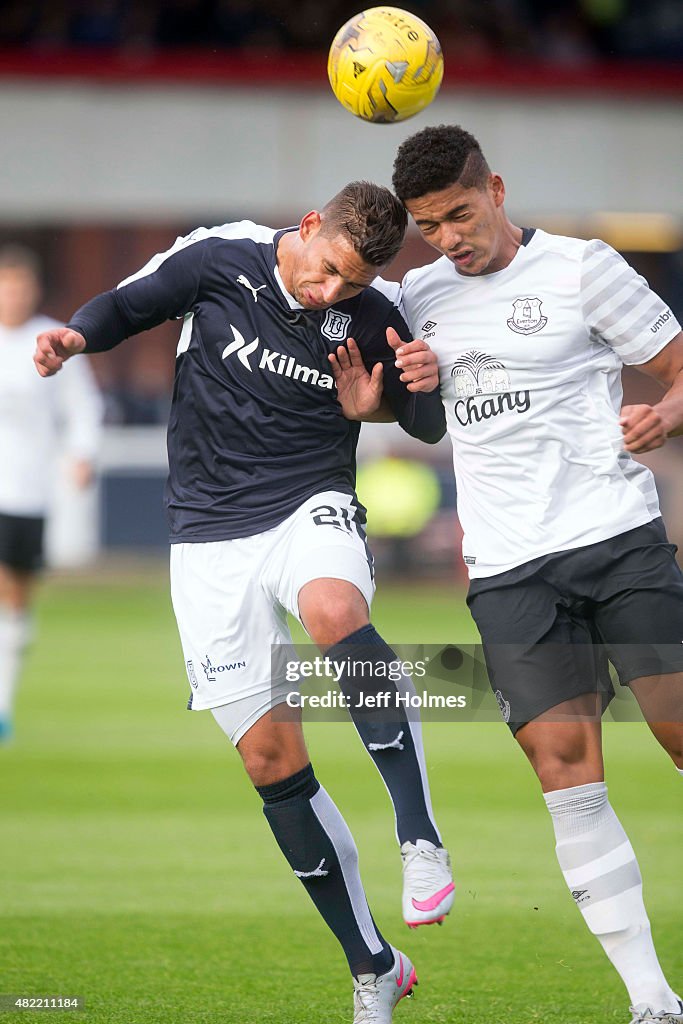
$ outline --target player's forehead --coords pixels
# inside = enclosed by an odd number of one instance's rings
[[[446,219],[451,215],[462,209],[471,208],[481,202],[484,193],[475,187],[465,187],[456,182],[440,190],[429,192],[422,196],[404,201],[406,207],[415,221],[440,221]]]

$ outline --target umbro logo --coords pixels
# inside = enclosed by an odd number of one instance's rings
[[[424,331],[432,331],[435,326],[436,326],[436,322],[430,321],[432,320],[428,320],[422,325],[421,330]]]
[[[252,285],[245,275],[241,274],[237,277],[236,282],[247,288],[253,295],[254,302],[258,302],[258,292],[266,288],[266,284],[256,287],[252,286]]]

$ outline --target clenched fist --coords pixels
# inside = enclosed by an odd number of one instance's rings
[[[48,330],[38,335],[36,350],[34,354],[34,362],[38,372],[43,377],[52,376],[60,370],[63,364],[68,358],[81,352],[85,349],[86,341],[82,335],[65,327]]]

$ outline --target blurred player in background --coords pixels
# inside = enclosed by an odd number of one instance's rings
[[[555,830],[558,860],[574,900],[626,985],[632,1002],[633,1024],[655,1021],[683,1022],[683,1004],[667,982],[657,959],[642,896],[641,876],[632,846],[609,802],[604,776],[598,703],[610,696],[606,649],[622,683],[631,688],[655,736],[683,774],[683,577],[667,540],[652,474],[630,456],[662,446],[683,425],[683,334],[671,310],[615,251],[603,242],[562,237],[511,224],[504,209],[504,181],[490,171],[476,139],[458,126],[439,126],[414,134],[398,148],[392,184],[427,242],[443,254],[434,264],[407,273],[403,286],[404,309],[413,334],[425,333],[439,360],[442,396],[453,446],[464,559],[472,576],[467,602],[481,634],[491,682],[504,717],[538,775]],[[668,389],[658,404],[621,407],[621,365],[634,365]]]
[[[271,665],[271,646],[284,652],[290,641],[286,612],[298,617],[315,643],[339,662],[359,655],[373,663],[382,689],[387,689],[387,664],[397,658],[368,622],[374,582],[364,531],[364,511],[355,497],[355,449],[365,404],[383,391],[387,405],[377,417],[397,419],[410,434],[435,443],[445,432],[435,361],[424,341],[411,342],[388,286],[372,283],[402,245],[408,216],[390,191],[363,181],[348,185],[321,210],[308,212],[298,227],[277,231],[245,221],[192,232],[112,291],[96,297],[79,310],[66,328],[45,330],[39,337],[35,363],[42,376],[54,374],[74,353],[102,351],[169,318],[183,318],[168,439],[170,473],[166,500],[171,530],[171,588],[190,684],[192,709],[209,708],[238,751],[264,805],[264,813],[282,851],[343,948],[354,979],[356,1024],[389,1024],[394,1006],[416,981],[412,963],[385,941],[372,920],[360,879],[355,843],[339,811],[313,774],[300,723],[272,714],[291,688]],[[390,791],[404,863],[404,910],[411,925],[441,920],[454,901],[450,865],[433,820],[419,722],[357,718],[356,727]],[[344,417],[333,382],[348,358],[340,344],[346,341],[367,367],[367,388],[346,388],[351,419]],[[394,348],[403,347],[403,371],[396,369]],[[342,678],[341,689],[353,693],[357,680]]]
[[[31,250],[13,244],[0,249],[0,742],[12,735],[13,700],[29,633],[29,613],[35,577],[43,562],[43,535],[50,502],[58,452],[69,456],[68,471],[77,487],[86,488],[92,480],[102,412],[101,398],[86,360],[77,362],[57,381],[44,381],[37,377],[32,359],[36,333],[61,326],[56,321],[36,313],[41,293],[39,262]]]

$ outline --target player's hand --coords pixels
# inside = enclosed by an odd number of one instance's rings
[[[637,454],[655,450],[664,444],[668,435],[668,426],[665,420],[655,406],[643,405],[624,406],[621,411],[620,424],[622,431],[625,450]]]
[[[408,390],[412,392],[431,392],[439,386],[439,378],[437,357],[426,342],[421,339],[414,340],[410,342],[403,342],[396,331],[392,327],[387,327],[387,341],[396,354],[396,366],[402,370],[400,380],[406,384]]]
[[[85,349],[86,344],[85,337],[67,327],[49,330],[38,335],[36,349],[33,359],[38,372],[43,378],[56,374],[68,358],[81,352]]]
[[[376,412],[380,405],[383,389],[383,368],[381,363],[376,363],[370,374],[366,368],[354,338],[348,338],[346,346],[339,345],[337,350],[328,356],[337,388],[337,396],[345,417],[351,420],[362,420]]]

